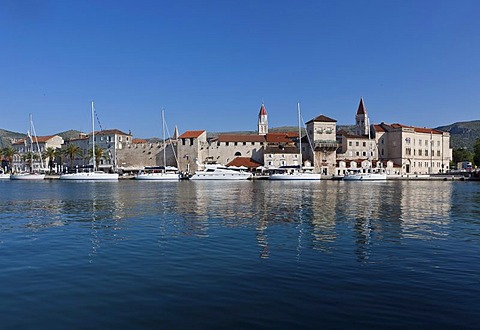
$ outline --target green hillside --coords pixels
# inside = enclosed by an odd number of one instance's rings
[[[25,137],[26,134],[24,133],[20,133],[9,131],[2,129],[0,129],[0,148],[5,148],[3,147],[11,146],[11,139],[17,139]]]
[[[70,130],[62,132],[55,134],[60,136],[65,140],[63,141],[68,141],[68,140],[77,138],[83,133],[77,130]]]
[[[480,138],[480,120],[475,121],[463,122],[459,122],[449,125],[445,126],[437,127],[437,129],[450,133],[451,139],[451,147],[456,149],[457,148],[465,148],[473,152],[473,146],[476,140]]]

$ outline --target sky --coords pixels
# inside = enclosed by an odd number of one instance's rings
[[[337,120],[338,125],[353,125],[359,101],[363,98],[372,123],[400,123],[413,126],[432,127],[479,119],[480,97],[480,1],[404,0],[327,0],[296,1],[226,0],[211,1],[167,0],[163,1],[81,0],[0,0],[0,128],[17,132],[27,132],[31,112],[37,135],[49,135],[72,129],[91,132],[90,104],[93,99],[102,129],[116,128],[140,138],[162,137],[162,108],[170,136],[177,125],[180,133],[190,130],[206,130],[210,132],[255,131],[262,101],[268,113],[269,127],[297,126],[297,102],[301,103],[301,114],[305,122],[322,114]]]

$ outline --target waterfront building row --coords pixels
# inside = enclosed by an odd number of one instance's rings
[[[360,168],[376,168],[391,174],[430,174],[447,172],[452,158],[449,133],[429,128],[422,128],[398,124],[371,124],[363,99],[361,99],[355,117],[355,128],[353,132],[341,130],[337,132],[337,121],[322,114],[305,123],[305,134],[301,138],[297,132],[272,133],[268,131],[268,115],[264,104],[261,105],[257,120],[257,132],[250,134],[230,134],[208,135],[205,130],[187,131],[180,135],[176,129],[173,137],[155,143],[133,138],[132,134],[113,129],[95,132],[95,144],[103,151],[99,161],[99,168],[106,171],[135,172],[147,166],[160,166],[164,164],[178,167],[181,172],[195,173],[204,163],[217,163],[227,165],[245,166],[252,170],[270,170],[283,166],[301,166],[313,168],[314,172],[332,176],[340,176],[353,169]],[[65,141],[60,136],[37,137],[38,149],[42,152],[49,148],[68,150],[70,145],[76,146],[78,150],[75,154],[62,153],[54,159],[56,171],[81,168],[91,162],[92,133]],[[12,144],[17,153],[13,160],[13,168],[19,170],[25,167],[25,155],[29,150],[25,138]],[[35,166],[46,168],[51,160],[44,157],[42,165]]]

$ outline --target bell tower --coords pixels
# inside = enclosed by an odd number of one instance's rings
[[[365,105],[364,104],[363,97],[362,97],[359,104],[356,115],[355,134],[358,135],[368,135],[369,131],[369,120]]]
[[[268,132],[268,125],[267,112],[263,103],[262,104],[259,112],[258,119],[258,134],[261,135],[266,135]]]

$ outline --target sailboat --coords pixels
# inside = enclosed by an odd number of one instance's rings
[[[180,176],[178,172],[178,168],[169,166],[166,165],[166,138],[165,133],[166,125],[165,121],[164,110],[162,110],[162,131],[164,144],[163,153],[163,167],[146,167],[145,169],[135,176],[135,179],[140,180],[168,181],[176,181],[180,179]],[[173,150],[173,145],[171,145],[171,146]]]
[[[387,178],[387,174],[384,172],[380,172],[380,169],[376,171],[372,168],[372,164],[371,160],[373,157],[373,152],[371,149],[371,142],[370,125],[368,121],[368,132],[369,146],[370,150],[368,152],[368,158],[369,162],[368,167],[364,169],[360,168],[355,170],[352,170],[346,174],[343,178],[344,181],[385,181]]]
[[[92,150],[93,168],[93,172],[88,172],[66,173],[60,175],[60,180],[71,180],[94,181],[112,181],[118,180],[119,176],[118,173],[106,173],[102,171],[97,171],[96,167],[95,152],[95,141],[94,108],[94,103],[92,100],[91,105],[92,129]]]
[[[297,103],[298,118],[299,140],[299,152],[300,160],[299,165],[295,166],[285,166],[280,168],[281,172],[272,174],[268,177],[270,181],[271,180],[321,180],[321,173],[315,173],[314,174],[312,170],[308,171],[302,165],[302,154],[301,137],[302,139],[301,132],[301,122],[300,105],[301,104]]]
[[[27,133],[27,137],[26,142],[29,148],[27,149],[30,153],[30,165],[29,171],[19,172],[11,174],[10,177],[11,180],[43,180],[45,177],[45,173],[38,172],[33,170],[34,157],[33,157],[35,153],[38,153],[40,160],[40,164],[43,165],[42,162],[40,150],[37,139],[35,129],[33,123],[32,115],[30,113],[30,128]],[[34,137],[37,146],[37,150],[35,151]]]

